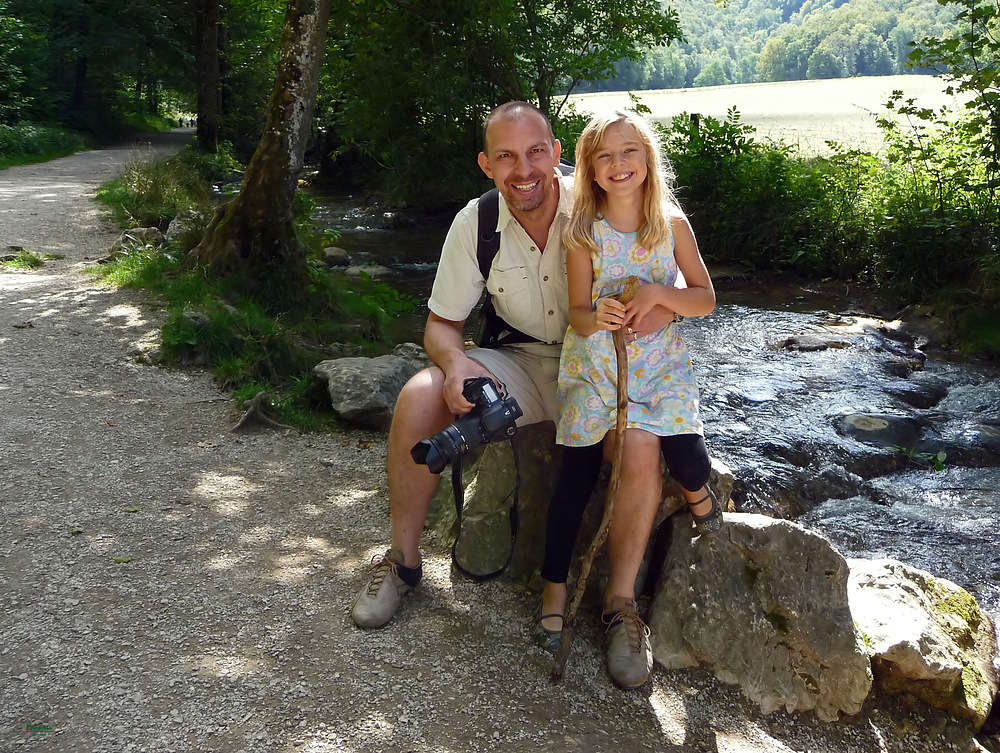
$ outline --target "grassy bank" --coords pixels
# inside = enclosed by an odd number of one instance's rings
[[[317,232],[310,219],[312,206],[304,196],[297,197],[296,230],[309,255],[308,283],[294,301],[249,296],[241,277],[211,278],[198,266],[187,263],[187,252],[197,244],[216,201],[211,186],[236,179],[239,166],[226,152],[209,156],[187,148],[171,160],[130,164],[121,176],[105,184],[97,194],[121,227],[166,227],[183,212],[190,230],[165,246],[139,242],[127,244],[120,254],[94,271],[110,283],[153,290],[164,302],[168,312],[157,357],[162,363],[210,368],[220,386],[242,403],[263,390],[270,394],[277,421],[305,428],[319,428],[331,420],[328,413],[316,410],[326,397],[316,393],[311,369],[322,360],[347,355],[379,355],[388,349],[385,327],[392,318],[413,308],[411,303],[388,286],[367,277],[350,278],[322,263],[322,248],[333,240],[328,233]]]

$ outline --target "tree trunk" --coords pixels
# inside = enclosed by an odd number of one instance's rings
[[[328,17],[332,0],[288,0],[277,73],[268,108],[268,117],[262,138],[247,170],[239,195],[217,210],[200,244],[190,252],[189,259],[220,275],[240,272],[254,290],[255,284],[269,287],[304,280],[306,256],[295,236],[292,223],[294,195],[314,111]]]
[[[218,146],[219,110],[218,105],[220,72],[218,38],[219,34],[220,6],[219,0],[199,0],[196,25],[197,91],[197,142],[200,149],[214,154]]]

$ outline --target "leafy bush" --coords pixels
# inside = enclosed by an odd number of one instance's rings
[[[35,161],[39,158],[47,158],[69,154],[84,148],[84,143],[79,134],[64,128],[27,123],[20,123],[13,125],[0,125],[0,167]]]

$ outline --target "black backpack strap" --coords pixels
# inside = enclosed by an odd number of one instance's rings
[[[515,433],[510,439],[515,471],[515,484],[512,494],[513,499],[509,512],[510,534],[510,548],[505,561],[498,569],[484,574],[472,572],[461,565],[458,560],[457,553],[458,542],[461,535],[461,528],[464,503],[464,491],[462,481],[462,458],[457,458],[452,464],[452,484],[457,516],[457,530],[451,553],[453,563],[456,569],[463,575],[478,582],[485,582],[499,577],[508,567],[512,560],[519,529],[519,492],[521,481],[519,460],[518,437]]]
[[[497,224],[499,216],[499,192],[498,188],[493,188],[482,195],[479,200],[478,207],[477,257],[480,270],[484,280],[488,279],[492,262],[500,247],[500,234],[497,230]]]

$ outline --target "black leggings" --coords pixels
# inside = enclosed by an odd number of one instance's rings
[[[544,559],[541,574],[545,580],[555,583],[565,583],[568,577],[569,566],[584,511],[596,484],[603,459],[602,442],[588,447],[564,447],[557,483],[549,507],[547,522]],[[709,455],[702,436],[694,433],[660,437],[661,454],[671,475],[688,491],[698,491],[709,481],[711,467]]]

